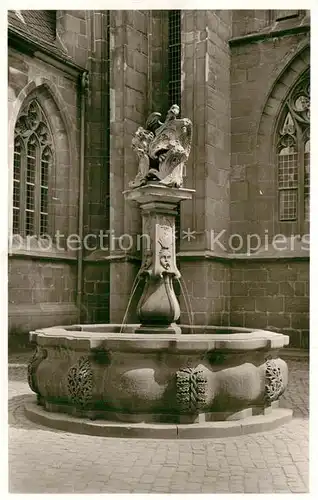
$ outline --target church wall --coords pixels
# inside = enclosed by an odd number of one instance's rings
[[[77,80],[55,68],[35,58],[22,53],[10,47],[9,52],[9,150],[9,178],[12,179],[13,151],[13,135],[16,118],[25,99],[33,96],[37,98],[49,121],[57,148],[56,165],[53,185],[50,195],[50,214],[53,221],[54,232],[58,231],[66,236],[78,232],[78,202],[79,116]],[[27,334],[31,329],[55,324],[74,322],[78,317],[75,303],[76,285],[76,258],[72,252],[65,250],[57,252],[55,248],[41,250],[27,247],[24,241],[19,249],[11,248],[9,255],[9,279],[8,283],[9,303],[9,342],[20,342],[20,335]],[[61,246],[65,241],[65,237],[61,239]]]
[[[267,11],[254,11],[249,15],[244,11],[235,11],[233,35],[242,38],[233,42],[231,46],[231,174],[230,195],[231,234],[240,234],[243,244],[240,250],[245,252],[249,234],[258,234],[264,246],[266,236],[271,243],[274,235],[279,233],[289,237],[296,228],[290,224],[278,224],[277,203],[277,168],[273,154],[275,125],[282,105],[290,90],[304,70],[309,67],[309,33],[306,29],[310,21],[303,15],[270,24]],[[265,328],[282,331],[290,335],[291,347],[308,347],[309,312],[308,295],[309,268],[307,259],[296,250],[287,256],[270,246],[263,254],[264,261],[257,262],[247,258],[243,261],[233,261],[231,275],[231,323],[240,326]],[[268,37],[259,35],[258,39],[244,38],[245,34],[254,35],[255,27],[265,27],[273,33]],[[283,34],[278,31],[287,28]]]
[[[219,251],[214,252],[211,246],[211,236],[229,228],[229,220],[230,129],[230,52],[228,42],[231,36],[231,11],[183,11],[182,16],[182,82],[181,86],[182,96],[182,115],[188,117],[193,121],[194,129],[192,148],[186,170],[185,186],[197,190],[192,200],[182,203],[181,211],[180,270],[187,284],[196,283],[195,289],[190,287],[189,296],[193,305],[195,322],[205,325],[229,321],[229,290],[228,283],[229,263],[225,260],[214,261]],[[181,296],[182,315],[181,322],[188,321],[184,302]],[[193,237],[187,237],[184,232],[189,230],[195,232]]]
[[[247,260],[243,262],[233,262],[231,268],[230,284],[231,298],[231,308],[230,321],[231,325],[266,329],[287,334],[290,338],[290,347],[309,349],[309,270],[308,261],[284,259],[253,262]]]
[[[90,248],[84,248],[83,275],[82,289],[83,297],[81,303],[81,322],[90,322],[106,323],[109,319],[109,265],[107,261],[98,259],[101,238],[97,237],[102,233],[106,233],[109,228],[109,217],[110,205],[109,182],[110,169],[109,165],[110,151],[109,137],[110,103],[109,76],[109,53],[110,49],[109,30],[109,12],[105,11],[85,11],[86,29],[88,43],[86,54],[86,67],[89,72],[89,82],[86,96],[85,131],[85,165],[84,188],[84,221],[83,236],[88,238],[87,242]],[[79,22],[83,29],[83,19]]]

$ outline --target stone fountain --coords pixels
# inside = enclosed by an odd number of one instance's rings
[[[228,327],[194,326],[191,334],[186,333],[186,328],[176,323],[181,315],[173,284],[180,276],[176,261],[175,236],[175,221],[178,205],[193,196],[194,190],[183,188],[183,170],[191,149],[192,125],[191,120],[178,118],[179,108],[175,105],[170,108],[164,123],[159,112],[149,115],[145,128],[139,127],[132,141],[132,146],[139,158],[138,174],[124,195],[129,202],[139,203],[142,216],[143,232],[149,243],[144,245],[142,263],[138,276],[144,284],[137,311],[140,321],[138,325],[75,325],[42,329],[31,332],[30,337],[36,344],[36,350],[28,366],[28,382],[38,399],[26,402],[25,411],[30,419],[42,424],[69,431],[108,436],[186,438],[227,436],[272,429],[292,418],[292,410],[279,408],[279,398],[287,386],[288,372],[286,363],[278,357],[278,351],[290,342],[288,336],[267,331]]]

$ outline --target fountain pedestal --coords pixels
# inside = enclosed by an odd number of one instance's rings
[[[184,200],[190,200],[195,191],[190,189],[176,188],[167,187],[164,185],[152,183],[124,192],[125,199],[136,202],[140,205],[142,216],[142,236],[143,244],[141,268],[139,274],[145,280],[144,289],[137,308],[137,313],[142,325],[137,329],[136,333],[181,333],[181,328],[174,323],[180,318],[180,307],[173,286],[173,279],[181,277],[176,262],[175,233],[175,221],[178,205]]]

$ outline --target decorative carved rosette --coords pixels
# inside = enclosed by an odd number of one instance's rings
[[[69,369],[67,377],[67,383],[68,391],[73,402],[77,406],[86,406],[92,398],[93,386],[93,375],[90,361],[88,357],[83,356]]]
[[[202,370],[199,370],[187,367],[176,372],[176,381],[177,393],[176,395],[179,408],[182,412],[195,413],[205,404],[206,400],[207,379]]]
[[[28,384],[32,391],[40,395],[36,377],[36,372],[40,363],[47,357],[47,350],[37,346],[37,347],[30,360],[27,369]]]
[[[285,389],[280,368],[275,361],[271,359],[266,361],[265,368],[265,400],[268,402],[272,402],[278,399],[283,393]]]

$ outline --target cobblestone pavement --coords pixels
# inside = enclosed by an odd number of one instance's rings
[[[193,493],[297,493],[308,492],[308,360],[288,360],[290,375],[289,385],[280,406],[294,408],[294,417],[291,422],[273,431],[237,437],[203,440],[157,440],[106,438],[73,434],[49,429],[28,421],[23,412],[23,402],[32,395],[26,383],[26,367],[12,367],[9,371],[9,488],[11,493]]]

